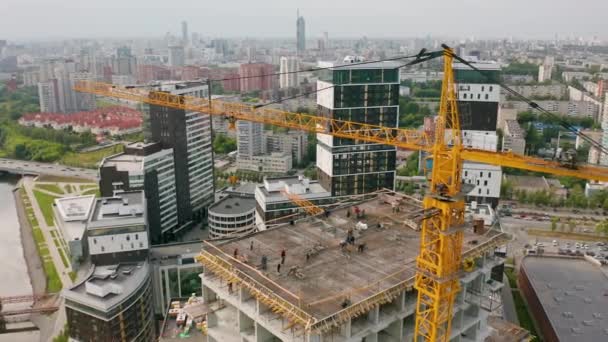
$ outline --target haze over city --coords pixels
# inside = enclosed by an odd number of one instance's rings
[[[307,20],[307,34],[316,35],[328,30],[336,38],[368,37],[379,38],[395,38],[434,35],[456,38],[476,37],[481,38],[554,38],[556,34],[564,37],[595,36],[607,38],[608,26],[605,17],[608,7],[606,1],[582,0],[575,3],[565,0],[501,1],[466,0],[462,1],[429,0],[425,1],[382,0],[373,2],[360,0],[306,1],[294,1],[266,0],[262,1],[232,0],[215,2],[192,0],[183,0],[176,3],[158,0],[104,1],[46,0],[5,0],[0,3],[0,12],[7,14],[0,23],[0,32],[6,32],[7,38],[41,40],[49,38],[151,37],[178,30],[180,20],[188,20],[191,30],[209,36],[262,38],[260,37],[290,37],[290,31],[298,7]]]

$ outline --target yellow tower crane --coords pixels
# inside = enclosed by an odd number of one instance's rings
[[[465,202],[461,189],[463,161],[469,161],[599,181],[608,181],[608,169],[588,165],[566,166],[559,162],[518,155],[508,152],[496,152],[467,148],[462,145],[456,94],[452,65],[455,54],[445,45],[442,53],[444,60],[444,75],[441,98],[434,140],[419,130],[393,128],[266,108],[243,104],[178,95],[132,87],[120,87],[109,84],[87,81],[79,81],[74,90],[99,95],[143,102],[153,105],[170,107],[225,117],[232,124],[238,120],[245,120],[345,138],[390,145],[410,150],[425,151],[431,156],[433,164],[430,180],[430,190],[423,202],[424,209],[438,211],[439,215],[432,215],[423,221],[415,284],[418,294],[415,333],[415,341],[449,341],[454,298],[459,290],[459,272],[462,265],[462,252]]]

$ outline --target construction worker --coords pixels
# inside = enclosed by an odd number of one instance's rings
[[[238,256],[238,248],[235,248],[233,254],[233,256],[236,260]]]
[[[282,249],[281,254],[281,264],[284,264],[285,262],[286,254],[286,250],[284,249]]]
[[[267,257],[266,255],[262,255],[261,264],[262,262],[262,270],[267,270]]]
[[[252,251],[254,246],[254,244],[253,239],[250,243],[250,251]]]
[[[280,275],[281,271],[280,273],[281,269],[281,263],[278,263],[277,266],[277,273],[279,273]]]

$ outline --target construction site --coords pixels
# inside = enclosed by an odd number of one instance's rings
[[[420,244],[420,232],[412,224],[422,211],[421,201],[393,192],[382,192],[373,198],[354,205],[350,204],[335,209],[330,212],[234,240],[223,242],[206,242],[198,259],[206,268],[202,275],[203,297],[206,303],[222,302],[224,308],[208,315],[208,335],[210,341],[400,341],[413,339],[417,295],[414,289],[416,262]],[[492,269],[503,264],[503,259],[494,255],[495,248],[506,243],[508,237],[500,231],[479,229],[474,232],[471,222],[467,222],[464,232],[463,258],[472,262],[470,269],[459,274],[462,290],[455,301],[451,341],[473,341],[482,339],[489,331],[485,325],[486,316],[501,303],[491,303],[502,286],[501,279],[492,279]]]

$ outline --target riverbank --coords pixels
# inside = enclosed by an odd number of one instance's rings
[[[27,217],[21,195],[22,188],[17,187],[13,192],[14,199],[17,210],[17,214],[19,222],[22,245],[31,285],[34,293],[38,294],[46,292],[46,278],[40,257],[38,253],[33,235],[33,230]]]

